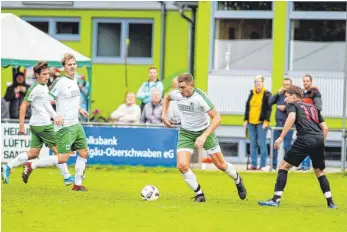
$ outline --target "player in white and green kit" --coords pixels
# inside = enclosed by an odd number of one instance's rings
[[[224,158],[219,145],[218,141],[214,132],[221,122],[221,116],[216,110],[214,106],[203,91],[194,87],[194,81],[192,75],[188,74],[181,74],[178,78],[178,90],[174,90],[165,96],[163,102],[162,120],[167,127],[173,127],[172,123],[166,118],[169,102],[172,100],[177,102],[180,114],[182,127],[179,133],[179,138],[177,148],[177,166],[182,174],[185,181],[196,194],[195,199],[196,202],[206,202],[205,196],[201,188],[196,179],[195,175],[190,168],[190,164],[191,156],[195,148],[199,149],[204,148],[211,157],[216,167],[228,174],[235,182],[238,192],[239,197],[243,200],[246,198],[246,190],[242,179],[233,168],[231,163],[225,162]]]
[[[88,156],[88,149],[87,142],[84,130],[79,121],[79,112],[86,117],[88,117],[88,113],[80,107],[80,91],[76,79],[74,78],[77,67],[76,60],[74,56],[70,54],[65,54],[62,63],[65,73],[65,75],[55,81],[52,85],[49,93],[52,98],[56,100],[56,108],[58,115],[61,115],[64,119],[63,125],[55,127],[58,146],[58,150],[59,156],[50,160],[52,164],[64,162],[68,160],[71,151],[78,151],[78,156],[76,160],[75,171],[75,183],[72,190],[77,191],[88,191],[82,184],[85,169]],[[23,171],[23,175],[29,176],[32,170],[39,161],[34,161],[32,162],[27,162]]]
[[[25,130],[24,121],[27,108],[31,105],[32,111],[32,115],[29,122],[31,133],[31,139],[29,151],[20,154],[7,164],[2,165],[2,178],[4,183],[8,184],[11,169],[24,163],[28,160],[34,159],[38,157],[43,144],[50,148],[57,155],[56,139],[52,122],[51,121],[51,116],[55,121],[57,123],[62,122],[62,118],[58,116],[51,106],[51,104],[48,100],[48,88],[46,84],[48,82],[49,74],[49,70],[47,62],[40,61],[33,69],[37,79],[27,92],[20,108],[20,124],[19,133],[23,135]],[[74,183],[74,178],[69,172],[66,163],[57,165],[64,179],[64,183],[67,185]]]

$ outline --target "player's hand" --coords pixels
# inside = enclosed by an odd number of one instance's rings
[[[169,128],[173,128],[172,122],[165,116],[162,116],[161,118],[163,123]]]
[[[262,129],[266,129],[269,125],[267,123],[263,123],[262,128]]]
[[[82,114],[85,118],[88,118],[89,114],[87,111],[81,108],[80,109],[79,111],[81,115]]]
[[[202,148],[206,140],[206,137],[203,135],[202,135],[198,137],[195,142],[195,146],[197,149]]]
[[[278,105],[277,108],[281,111],[285,111],[285,106],[283,105]]]
[[[279,149],[281,142],[282,144],[283,139],[284,138],[280,137],[275,141],[274,146],[275,149]]]
[[[64,121],[64,118],[63,117],[58,115],[58,117],[57,115],[54,119],[54,124],[58,126],[59,126],[63,125]]]
[[[243,126],[246,130],[248,122],[246,121],[245,120]]]
[[[20,124],[19,127],[19,134],[21,135],[25,135],[25,125],[24,124]]]
[[[54,104],[55,106],[56,102],[55,100],[51,100],[50,102],[53,106]]]

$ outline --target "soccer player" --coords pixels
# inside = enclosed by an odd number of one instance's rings
[[[63,120],[54,110],[48,111],[46,106],[51,104],[48,100],[48,89],[47,84],[49,76],[49,70],[47,62],[41,61],[33,68],[34,74],[37,79],[36,81],[27,92],[20,109],[20,117],[19,134],[25,134],[25,130],[24,121],[27,108],[31,105],[32,109],[32,115],[30,119],[31,141],[29,151],[20,154],[14,159],[7,164],[2,165],[2,178],[4,183],[8,185],[11,169],[24,163],[28,160],[37,158],[44,143],[57,155],[56,139],[53,125],[51,121],[51,116],[56,123],[61,123]],[[65,185],[71,185],[74,181],[74,177],[69,172],[66,163],[62,164],[58,164],[57,166],[63,176]]]
[[[88,149],[87,142],[84,130],[79,120],[79,113],[88,118],[88,114],[84,109],[80,108],[80,91],[77,82],[74,78],[77,66],[75,57],[71,54],[65,54],[62,60],[62,64],[64,68],[65,75],[55,81],[52,85],[49,93],[56,101],[56,105],[57,113],[64,118],[64,123],[60,126],[56,126],[56,134],[58,145],[58,156],[44,158],[30,162],[26,162],[22,175],[24,181],[28,179],[33,169],[40,167],[52,166],[58,163],[64,163],[68,160],[70,151],[78,151],[78,155],[75,167],[75,183],[72,190],[77,191],[87,191],[87,188],[82,185],[83,178],[88,156]]]
[[[196,194],[194,198],[196,202],[206,202],[205,196],[200,185],[198,183],[195,175],[190,168],[191,157],[195,146],[197,149],[204,148],[211,157],[216,167],[223,171],[233,179],[237,188],[239,196],[242,200],[246,198],[246,190],[241,177],[233,168],[231,163],[225,162],[222,152],[215,134],[214,132],[221,122],[221,116],[216,110],[214,106],[203,91],[194,87],[193,75],[187,73],[185,74],[181,74],[178,78],[178,89],[172,91],[164,97],[163,104],[162,119],[165,125],[170,128],[173,127],[172,122],[166,117],[168,109],[169,103],[172,100],[177,102],[181,119],[182,128],[180,130],[177,148],[177,167],[182,174],[185,181]]]
[[[277,150],[280,144],[288,132],[292,127],[294,123],[297,130],[297,138],[292,146],[285,155],[284,159],[280,165],[275,186],[275,192],[273,198],[267,201],[260,201],[258,205],[267,206],[274,206],[276,207],[280,205],[280,201],[286,185],[288,172],[293,166],[299,166],[302,161],[309,155],[312,161],[314,171],[318,179],[322,191],[326,199],[329,208],[337,208],[333,201],[328,180],[324,173],[325,165],[324,148],[325,150],[325,142],[328,132],[328,128],[320,112],[315,106],[302,102],[303,94],[303,90],[299,87],[294,85],[285,90],[285,102],[287,103],[286,108],[288,116],[281,134],[279,138],[275,142],[274,146]]]

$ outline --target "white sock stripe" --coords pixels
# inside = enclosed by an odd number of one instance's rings
[[[217,145],[217,146],[210,149],[206,151],[209,155],[219,152],[221,152],[221,149],[219,145]]]
[[[188,152],[192,154],[193,154],[194,150],[195,149],[185,148],[179,148],[178,150],[177,148],[177,153],[182,152]]]
[[[324,193],[325,198],[329,198],[332,197],[332,193],[329,191]]]
[[[274,195],[281,196],[283,195],[283,191],[276,191],[274,194]]]

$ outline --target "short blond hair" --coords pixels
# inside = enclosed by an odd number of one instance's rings
[[[62,59],[61,64],[62,62],[62,66],[65,66],[66,62],[71,59],[74,59],[76,62],[76,59],[73,54],[67,53],[66,53]]]
[[[254,81],[258,81],[259,80],[263,82],[264,82],[264,77],[261,75],[256,75],[254,79]]]

